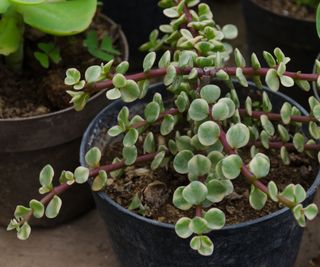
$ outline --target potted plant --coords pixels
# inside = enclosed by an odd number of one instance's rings
[[[63,204],[59,196],[75,184],[90,182],[99,209],[106,223],[116,251],[122,266],[293,266],[302,232],[298,225],[305,227],[307,219],[314,219],[318,212],[317,206],[311,202],[320,180],[315,159],[319,157],[319,119],[320,102],[313,97],[309,99],[311,114],[307,113],[298,103],[278,92],[280,86],[291,87],[296,84],[305,90],[310,90],[310,82],[318,80],[320,75],[290,72],[285,69],[290,59],[277,47],[273,53],[264,53],[268,68],[263,68],[254,53],[251,58],[251,64],[247,65],[239,50],[234,51],[236,67],[224,67],[223,63],[229,56],[229,47],[221,40],[236,37],[237,29],[230,25],[221,28],[214,23],[209,6],[192,0],[186,1],[169,2],[164,14],[172,19],[171,23],[160,27],[164,34],[164,45],[171,47],[159,58],[155,52],[147,53],[143,63],[143,72],[127,75],[129,64],[125,62],[120,63],[113,72],[107,68],[95,66],[90,73],[91,82],[84,85],[83,92],[92,93],[107,88],[107,99],[114,100],[121,98],[110,105],[95,118],[84,135],[80,155],[82,165],[72,171],[63,171],[59,177],[60,185],[53,187],[52,183],[55,173],[51,165],[45,165],[40,174],[41,192],[47,192],[40,201],[33,199],[27,206],[18,205],[7,230],[17,230],[18,239],[26,240],[32,231],[28,223],[31,217],[56,217]],[[76,84],[79,79],[79,71],[67,70],[67,84]],[[149,87],[149,80],[161,77],[164,83]],[[261,77],[265,80],[268,89],[262,86]],[[256,212],[247,212],[249,204]],[[158,58],[158,67],[153,67]]]
[[[63,80],[65,69],[75,64],[86,68],[95,62],[102,61],[97,57],[108,56],[111,60],[117,48],[115,61],[127,60],[127,45],[124,35],[116,24],[99,14],[92,20],[96,12],[96,0],[50,1],[11,1],[1,1],[0,8],[0,75],[2,81],[0,87],[0,140],[1,145],[0,154],[1,199],[2,215],[0,219],[0,224],[7,224],[5,217],[11,213],[16,200],[12,199],[11,192],[15,191],[22,202],[34,196],[37,187],[32,177],[38,173],[39,164],[45,164],[47,156],[59,170],[74,167],[78,165],[77,153],[83,131],[96,112],[100,110],[105,104],[103,93],[97,94],[90,99],[90,107],[87,113],[79,114],[70,107],[68,96],[65,92]],[[53,221],[34,222],[43,226],[53,225],[79,215],[92,206],[93,202],[86,187],[77,187],[65,197],[71,200],[61,218]],[[102,51],[102,41],[114,50],[109,53]],[[74,201],[77,197],[84,205],[77,207]],[[84,95],[78,99],[77,104],[81,106],[81,101],[88,96]],[[68,160],[61,161],[61,157],[67,157]],[[96,43],[99,48],[92,48]]]
[[[281,47],[284,52],[292,59],[291,68],[294,71],[299,71],[311,72],[313,67],[314,61],[318,54],[318,49],[320,42],[315,30],[315,20],[316,8],[319,1],[309,0],[304,1],[294,0],[271,1],[261,0],[243,0],[242,3],[246,23],[248,48],[250,53],[255,52],[260,55],[265,51],[270,51],[276,47]],[[306,107],[308,106],[307,101],[302,101],[312,95],[298,91],[295,87],[293,90],[284,90],[285,93]]]

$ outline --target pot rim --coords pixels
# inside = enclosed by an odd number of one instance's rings
[[[126,215],[150,224],[164,228],[174,230],[174,225],[172,224],[159,222],[139,215],[123,207],[114,201],[104,192],[92,192],[95,194],[110,205],[111,205],[119,211],[125,213]],[[238,229],[250,226],[256,224],[265,222],[279,215],[281,215],[290,210],[286,207],[285,207],[270,214],[251,220],[235,224],[226,225],[226,226],[219,230],[213,230],[216,231],[220,231]],[[97,114],[97,115],[91,122],[87,128],[84,134],[81,142],[80,151],[80,162],[83,167],[85,164],[84,156],[86,152],[85,149],[86,142],[89,138],[90,131],[94,128],[100,117],[105,111],[107,109],[111,109],[122,100],[116,100],[110,104]],[[264,86],[263,85],[262,90],[263,90],[276,95],[280,97],[285,99],[285,101],[290,102],[300,110],[304,115],[309,113],[297,102],[284,94],[280,92],[275,92]],[[307,191],[307,198],[314,194],[320,184],[320,168],[315,178],[313,183]],[[161,82],[160,83],[156,83],[150,86],[149,90],[156,87],[164,85]],[[249,82],[249,85],[256,88],[255,84],[253,82]]]
[[[9,123],[12,122],[22,122],[35,120],[39,120],[48,118],[62,115],[66,113],[73,112],[75,112],[74,108],[71,105],[70,107],[60,110],[40,115],[22,118],[16,118],[0,119],[0,123],[3,122]],[[123,60],[128,60],[129,58],[129,45],[126,36],[120,26],[110,18],[107,16],[103,14],[99,14],[102,18],[108,22],[111,26],[115,26],[116,24],[119,28],[119,31],[121,43],[123,43]],[[105,89],[97,93],[88,100],[87,104],[90,103],[97,98],[102,95],[105,91]]]
[[[313,24],[317,21],[315,20],[299,19],[293,16],[286,16],[282,14],[276,13],[269,9],[265,7],[260,5],[253,0],[244,0],[250,2],[256,6],[261,9],[278,17],[279,17],[290,20],[297,22],[301,22],[311,24]]]

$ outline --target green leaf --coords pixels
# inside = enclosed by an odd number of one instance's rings
[[[0,54],[3,55],[7,56],[17,51],[20,47],[22,43],[22,31],[20,27],[18,27],[19,23],[20,23],[17,18],[18,16],[3,15],[0,21]]]
[[[208,191],[206,186],[202,183],[198,181],[193,181],[187,186],[183,189],[182,194],[183,198],[189,203],[193,205],[198,205],[202,203],[206,198],[207,194]]]
[[[287,147],[282,146],[280,151],[280,155],[282,160],[285,165],[289,165],[290,163],[290,159],[289,154],[286,148]]]
[[[204,256],[208,256],[212,255],[214,248],[214,246],[212,242],[209,237],[205,236],[194,236],[190,242],[190,245],[192,249],[197,250],[200,255]]]
[[[256,178],[261,178],[267,176],[270,170],[270,162],[269,158],[265,155],[261,153],[259,153],[254,156],[254,158],[250,161],[249,166],[249,168],[252,174],[254,174]]]
[[[252,99],[248,96],[246,99],[245,103],[245,107],[246,111],[249,116],[252,116]]]
[[[290,87],[294,86],[294,81],[291,77],[287,76],[281,76],[280,79],[282,85],[286,87]]]
[[[189,99],[188,95],[184,92],[181,92],[175,101],[175,103],[179,111],[180,112],[182,113],[183,112],[187,109],[190,103],[189,104]]]
[[[162,151],[158,153],[153,160],[151,164],[151,169],[153,170],[157,170],[155,169],[159,168],[163,161],[165,157],[166,153],[165,151]]]
[[[275,134],[275,130],[273,125],[266,115],[262,115],[261,114],[260,119],[262,126],[267,133],[271,136],[273,136]]]
[[[113,77],[112,81],[113,85],[117,88],[123,88],[127,85],[127,81],[124,75],[119,73],[118,73]]]
[[[212,110],[212,116],[215,120],[220,121],[222,121],[230,117],[230,114],[228,106],[225,103],[221,102],[216,103],[218,104],[213,105]]]
[[[293,202],[295,201],[295,186],[293,184],[289,184],[283,191],[280,195],[284,197]]]
[[[161,135],[165,136],[166,135],[170,134],[174,128],[175,124],[175,120],[174,116],[170,115],[165,115],[165,116],[161,124],[160,131]]]
[[[176,144],[179,151],[186,150],[191,150],[192,152],[193,148],[193,147],[191,143],[191,138],[188,136],[177,136],[176,139]]]
[[[189,150],[182,150],[176,155],[174,159],[173,164],[175,171],[181,174],[185,174],[188,173],[188,163],[192,158],[195,155]]]
[[[153,66],[155,62],[156,58],[156,54],[155,52],[152,52],[148,53],[145,57],[143,62],[143,66],[144,72],[146,72],[150,70]]]
[[[270,89],[274,91],[278,91],[280,86],[280,84],[277,72],[275,69],[269,69],[266,76],[265,80],[267,85]]]
[[[43,68],[49,68],[49,58],[45,53],[39,52],[34,52],[34,57],[36,58]]]
[[[99,148],[95,147],[93,147],[87,152],[85,156],[85,160],[89,167],[93,168],[98,167],[101,159],[101,152]]]
[[[306,217],[308,220],[312,220],[317,216],[318,212],[318,208],[316,204],[312,204],[308,205],[308,206],[304,208],[304,213]]]
[[[51,200],[47,206],[46,209],[45,213],[47,218],[53,219],[54,218],[59,214],[62,204],[62,201],[56,194]]]
[[[306,225],[305,217],[303,213],[304,212],[303,207],[300,203],[299,205],[297,205],[293,208],[292,213],[293,211],[294,216],[298,223],[301,227],[305,227]]]
[[[127,165],[131,165],[136,161],[137,155],[137,150],[136,146],[133,146],[129,147],[124,147],[122,151],[123,158],[124,158],[126,166]]]
[[[243,56],[239,50],[239,49],[236,48],[234,51],[234,53],[236,65],[239,68],[244,68],[246,66],[246,62]]]
[[[171,59],[171,54],[170,50],[167,50],[162,56],[160,59],[158,64],[159,68],[167,68],[169,66]]]
[[[31,233],[31,228],[30,226],[26,221],[19,230],[18,228],[17,234],[17,238],[20,240],[27,240],[29,237]]]
[[[172,64],[170,64],[167,68],[167,72],[164,78],[164,84],[167,86],[171,85],[174,81],[177,75],[175,66]]]
[[[66,77],[64,81],[64,82],[66,85],[70,85],[71,86],[76,84],[80,81],[81,77],[81,75],[80,71],[74,68],[69,68],[66,72]]]
[[[268,190],[270,198],[274,201],[276,202],[280,201],[278,199],[278,189],[276,184],[274,183],[276,182],[270,181],[268,184]]]
[[[244,74],[243,73],[242,68],[239,68],[239,66],[236,70],[236,76],[240,84],[245,87],[248,87],[248,82]]]
[[[191,229],[193,233],[198,234],[202,234],[208,231],[209,229],[207,222],[204,218],[200,217],[194,217],[191,221],[190,225],[189,226]]]
[[[184,218],[180,218],[175,225],[175,231],[178,236],[185,239],[191,236],[193,233],[190,227],[191,219],[186,217],[182,217]]]
[[[233,179],[237,178],[240,174],[243,163],[241,157],[238,155],[229,155],[222,160],[222,171],[224,176],[229,179]]]
[[[32,212],[32,209],[30,208],[25,207],[21,205],[18,205],[15,210],[14,215],[16,219],[24,218],[31,210]]]
[[[210,146],[214,144],[218,141],[220,134],[220,128],[218,124],[212,121],[208,121],[203,123],[202,123],[198,129],[198,137],[201,144],[205,146]]]
[[[74,174],[75,179],[78,184],[82,184],[86,182],[87,182],[87,181],[89,177],[89,169],[85,167],[80,166],[75,169]]]
[[[265,60],[270,68],[274,68],[276,66],[276,62],[273,56],[269,52],[265,51],[263,52],[263,56]],[[275,69],[274,71],[276,72]]]
[[[272,111],[272,104],[267,93],[264,90],[263,95],[263,111],[268,112]]]
[[[108,135],[112,137],[118,136],[120,134],[124,131],[120,126],[116,125],[117,126],[114,126],[108,130]]]
[[[207,174],[208,173],[209,173],[211,166],[211,162],[208,158],[203,155],[195,155],[188,163],[188,172],[192,175],[199,177]]]
[[[305,200],[307,195],[306,192],[303,187],[299,184],[298,184],[296,185],[295,186],[294,192],[295,198],[295,203],[301,203]]]
[[[139,136],[139,133],[137,129],[131,128],[127,133],[124,138],[123,141],[123,145],[126,147],[130,147],[134,145],[137,141]]]
[[[299,152],[303,152],[304,150],[305,141],[304,136],[300,133],[296,133],[293,138],[293,142],[294,146],[297,150]]]
[[[111,177],[113,178],[117,178],[121,176],[124,172],[123,169],[118,169],[120,170],[117,170],[110,172]],[[122,162],[122,160],[116,157],[116,158],[113,159],[112,164],[118,163]]]
[[[284,124],[289,124],[291,120],[291,118],[292,106],[287,102],[285,102],[282,107],[280,111],[281,117]]]
[[[222,29],[222,31],[224,35],[225,39],[235,39],[238,35],[238,31],[237,27],[231,24],[229,24],[225,25]]]
[[[139,196],[138,192],[137,195],[136,193],[131,201],[130,205],[128,206],[128,210],[133,210],[137,209],[141,207],[142,203],[139,197]]]
[[[152,132],[149,132],[145,138],[143,146],[144,152],[145,153],[150,153],[155,152],[155,141],[154,136]]]
[[[179,14],[176,9],[172,7],[172,8],[163,9],[165,10],[163,11],[164,15],[170,18],[176,18],[180,15]]]
[[[10,5],[10,4],[9,0],[2,0],[0,3],[0,14],[1,14],[5,13]]]
[[[116,68],[116,73],[119,73],[124,74],[128,71],[129,67],[129,63],[128,61],[124,61],[120,63]]]
[[[47,1],[39,4],[31,5],[20,4],[16,3],[15,6],[16,10],[22,15],[25,23],[43,32],[55,35],[73,35],[81,32],[88,28],[96,11],[97,1],[95,0],[77,0],[73,1],[55,1],[57,2]]]
[[[74,175],[72,172],[68,171],[62,171],[60,176],[59,179],[60,184],[68,183],[66,184],[71,185],[75,182]]]
[[[225,218],[225,214],[219,209],[215,208],[211,208],[210,210],[206,212],[205,217],[204,217],[210,229],[214,230],[218,230],[224,227],[226,221]]]
[[[46,165],[41,171],[39,176],[39,180],[40,184],[44,187],[50,187],[52,186],[52,182],[54,175],[54,171],[51,165]]]
[[[231,147],[236,148],[240,148],[245,146],[248,144],[250,136],[250,132],[247,126],[241,123],[237,123],[229,128],[226,135],[227,141]]]
[[[98,177],[97,175],[93,181],[91,188],[94,191],[99,191],[101,190],[106,186],[108,177],[107,178],[107,173],[104,171],[99,171]]]
[[[251,58],[251,62],[252,66],[255,70],[259,70],[261,67],[261,65],[255,53],[252,53]]]
[[[224,98],[222,98],[218,101],[218,105],[219,104],[223,103],[222,104],[227,106],[228,108],[229,113],[228,114],[227,118],[229,118],[233,116],[234,115],[236,106],[235,107],[235,102],[231,99],[227,97]],[[212,115],[215,119],[215,115],[216,116],[214,112],[212,112]]]
[[[107,99],[111,100],[115,100],[120,98],[121,97],[121,93],[119,89],[115,88],[111,89],[106,92],[106,95]]]
[[[213,203],[217,203],[223,200],[223,199],[226,195],[228,192],[227,188],[226,187],[225,181],[221,180],[217,180],[216,179],[209,181],[207,185],[208,192],[207,196],[207,200],[208,200]]]
[[[33,216],[36,218],[42,218],[44,215],[45,210],[44,205],[39,201],[34,199],[29,202],[30,209],[31,207],[33,214]]]
[[[205,100],[210,104],[214,103],[219,99],[221,94],[221,88],[215,85],[207,85],[203,87],[202,87],[200,92],[201,98]]]
[[[152,101],[154,102],[150,102],[145,108],[144,113],[146,120],[150,123],[154,122],[158,119],[160,112],[160,105],[156,102]]]
[[[189,109],[188,114],[192,120],[199,121],[206,119],[209,113],[209,106],[207,102],[203,99],[195,99],[191,104]]]
[[[311,88],[311,86],[309,82],[304,80],[295,80],[296,85],[298,86],[303,90],[307,92],[309,92]]]
[[[267,200],[267,195],[263,192],[258,189],[253,185],[252,184],[249,199],[250,205],[256,210],[260,210],[264,207]]]
[[[173,202],[174,206],[181,210],[189,210],[192,206],[192,204],[190,204],[184,199],[182,194],[185,187],[186,186],[179,186],[175,191],[173,195]]]

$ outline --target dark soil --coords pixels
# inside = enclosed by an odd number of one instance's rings
[[[318,257],[314,259],[309,262],[308,267],[320,267],[320,256],[318,256]]]
[[[252,0],[255,2],[259,5],[277,14],[285,16],[291,17],[302,20],[315,21],[316,11],[314,8],[309,7],[301,5],[297,5],[293,0]]]
[[[23,73],[15,73],[8,70],[4,63],[0,57],[0,119],[27,117],[44,114],[63,109],[70,106],[69,102],[71,98],[65,93],[66,87],[64,84],[65,73],[68,68],[75,67],[83,73],[88,66],[95,64],[101,64],[101,60],[96,59],[91,56],[83,45],[83,41],[85,37],[85,32],[75,36],[65,37],[54,37],[43,34],[33,29],[28,29],[26,34],[25,47],[25,56],[23,69]],[[44,69],[34,57],[33,53],[38,50],[37,45],[40,42],[54,42],[60,49],[62,60],[59,64],[50,63],[50,69]],[[119,26],[112,26],[107,22],[97,13],[95,18],[89,29],[97,31],[99,37],[103,37],[107,32],[112,39],[115,48],[121,51],[122,45],[120,42]],[[121,61],[117,57],[115,61]]]
[[[163,168],[152,172],[147,163],[136,167],[129,167],[125,169],[125,174],[123,178],[118,178],[112,181],[111,185],[107,187],[106,193],[115,201],[127,209],[133,197],[138,194],[143,204],[146,209],[145,216],[152,219],[168,223],[174,223],[183,216],[194,217],[195,210],[182,211],[175,208],[172,203],[172,197],[174,190],[179,186],[188,185],[187,177],[176,173],[169,165],[168,169]],[[270,180],[275,181],[279,188],[284,189],[289,183],[300,183],[305,189],[309,188],[314,180],[315,173],[312,167],[312,160],[305,155],[290,154],[291,162],[290,166],[285,166],[281,160],[278,151],[264,151],[271,159],[271,169],[268,178],[262,180],[266,183]],[[226,215],[227,224],[234,224],[258,218],[269,214],[283,208],[278,204],[268,200],[265,207],[260,211],[256,211],[252,209],[249,203],[248,198],[250,186],[246,183],[244,178],[240,176],[234,182],[235,192],[230,195],[221,202],[214,205],[224,211]],[[121,156],[119,149],[123,144],[117,143],[108,147],[108,159],[109,161],[116,156]],[[247,164],[250,159],[248,151],[242,151],[242,157]]]

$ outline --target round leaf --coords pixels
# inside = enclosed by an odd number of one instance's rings
[[[62,201],[56,194],[51,200],[46,208],[45,214],[47,215],[45,216],[51,219],[54,218],[58,215],[62,205]]]
[[[245,146],[248,144],[250,136],[250,132],[247,126],[241,123],[238,123],[230,127],[226,135],[227,141],[231,147],[236,148],[240,148]]]
[[[198,130],[198,137],[201,144],[205,146],[210,146],[216,143],[219,138],[220,134],[220,128],[218,124],[212,121],[208,121],[201,124]]]
[[[189,203],[193,205],[198,205],[202,203],[206,198],[207,194],[208,191],[206,186],[202,183],[198,181],[193,181],[187,186],[183,189],[182,194],[183,198]]]

